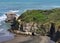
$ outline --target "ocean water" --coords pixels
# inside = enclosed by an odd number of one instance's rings
[[[0,0],[0,29],[5,29],[6,30],[10,28],[10,25],[6,23],[5,22],[6,17],[5,13],[9,11],[16,12],[17,15],[22,15],[20,14],[27,10],[38,9],[49,9],[56,8],[60,8],[60,0]]]

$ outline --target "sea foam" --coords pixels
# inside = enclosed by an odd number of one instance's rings
[[[10,28],[5,22],[6,16],[4,13],[1,17],[0,15],[0,42],[8,41],[9,40],[14,39],[14,34],[11,33],[6,30],[7,27]]]

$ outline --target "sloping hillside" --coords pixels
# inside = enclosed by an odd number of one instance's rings
[[[58,22],[56,21],[60,21],[60,9],[58,8],[54,9],[48,10],[28,10],[25,12],[21,14],[21,17],[20,15],[18,19],[22,19],[20,20],[27,22],[33,22],[31,21],[35,22],[39,22],[43,23],[51,21]]]

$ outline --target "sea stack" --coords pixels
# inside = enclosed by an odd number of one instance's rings
[[[17,20],[16,19],[17,16],[16,13],[12,12],[7,12],[6,15],[7,17],[5,21],[7,23],[12,23],[10,24],[11,28],[8,30],[11,31],[12,29],[12,31],[20,29],[19,28],[19,24]]]
[[[16,17],[16,13],[12,12],[7,12],[6,15],[7,17],[5,21],[7,22],[11,22],[9,23],[13,22],[13,21]]]

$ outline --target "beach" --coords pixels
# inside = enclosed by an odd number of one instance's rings
[[[1,43],[45,43],[46,42],[46,43],[56,43],[50,40],[49,40],[50,38],[46,36],[26,36],[26,35],[17,35],[17,36],[15,36],[15,38],[11,40],[8,41],[2,42]],[[45,38],[44,38],[45,37]],[[43,40],[44,39],[44,40]]]
[[[28,36],[22,35],[19,35],[15,36],[15,38],[11,40],[3,42],[0,43],[39,43],[39,40],[36,39],[39,39],[35,36]]]
[[[30,36],[26,36],[18,35],[17,36],[16,35],[14,39],[3,42],[0,43],[18,43],[29,40],[30,38]]]

